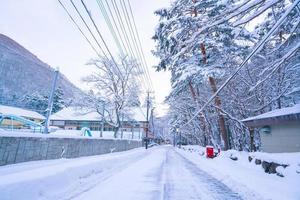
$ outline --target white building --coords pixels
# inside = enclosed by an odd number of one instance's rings
[[[91,111],[88,109],[77,107],[68,107],[50,116],[50,125],[58,127],[62,129],[69,130],[80,130],[85,127],[89,128],[92,131],[101,131],[102,127],[102,118],[100,114],[94,111]],[[145,136],[146,120],[146,112],[145,108],[133,107],[135,108],[130,109],[128,115],[124,117],[120,131],[138,133],[142,135],[140,136]],[[103,131],[113,131],[114,127],[108,123],[103,123]]]
[[[260,133],[262,145],[262,150],[265,152],[300,152],[300,104],[294,105],[296,106],[279,109],[274,110],[257,116],[252,117],[242,120],[248,127],[253,128],[258,128]]]

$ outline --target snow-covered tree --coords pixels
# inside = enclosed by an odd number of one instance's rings
[[[161,60],[155,69],[160,70],[171,70],[171,76],[172,90],[167,100],[170,104],[171,122],[174,128],[184,126],[183,131],[186,136],[191,135],[202,145],[210,144],[239,149],[249,150],[249,130],[241,123],[240,119],[294,103],[299,100],[299,11],[293,10],[277,32],[272,35],[264,46],[248,63],[244,69],[240,71],[237,77],[231,81],[205,110],[194,118],[194,114],[230,75],[234,73],[237,67],[257,44],[268,32],[285,12],[289,9],[293,2],[287,0],[283,1],[270,1],[257,0],[253,1],[241,0],[227,0],[223,1],[211,0],[177,0],[167,9],[161,9],[155,13],[161,18],[153,37],[157,44],[154,53]],[[256,25],[255,30],[251,32],[249,27]],[[219,140],[222,135],[223,143]],[[259,147],[259,140],[255,142]],[[259,138],[256,132],[255,138]],[[228,138],[224,137],[224,132]]]
[[[122,119],[126,112],[125,111],[130,107],[135,106],[140,104],[138,97],[139,87],[136,81],[137,73],[133,70],[136,65],[135,61],[125,58],[121,58],[119,64],[112,60],[105,58],[100,59],[92,59],[88,64],[95,67],[95,72],[82,80],[86,82],[92,86],[92,91],[89,95],[89,106],[96,111],[101,115],[103,114],[102,110],[103,103],[105,103],[105,111],[104,118],[106,122],[115,127],[114,137],[116,137],[119,130],[122,125]]]
[[[22,101],[24,103],[24,107],[35,111],[43,115],[47,114],[46,113],[46,110],[48,106],[49,97],[45,95],[42,95],[38,93],[33,93],[35,94],[27,95],[25,96]],[[58,87],[55,91],[53,99],[53,102],[52,113],[55,113],[59,111],[65,107],[64,94],[62,88]]]
[[[193,112],[203,104],[201,101],[203,95],[207,97],[213,91],[217,89],[216,82],[225,75],[228,68],[238,63],[243,57],[249,46],[241,43],[247,40],[249,43],[250,34],[243,28],[231,26],[229,23],[219,26],[214,27],[204,34],[198,35],[194,39],[192,35],[199,31],[207,22],[211,18],[220,15],[231,3],[221,4],[217,0],[201,1],[194,1],[180,0],[174,2],[170,9],[163,9],[156,12],[160,17],[160,23],[153,38],[157,41],[157,47],[154,54],[160,58],[160,62],[156,69],[167,69],[171,70],[172,76],[172,86],[174,95],[181,95],[184,90],[189,90],[190,96],[194,105],[194,109],[188,109]],[[218,126],[214,128],[210,128],[204,112],[200,114],[197,120],[200,124],[198,132],[201,130],[204,140],[204,144],[213,143],[213,138],[209,132],[216,132],[219,128],[224,141],[226,140],[225,122],[218,108],[212,111],[219,116],[217,120]],[[215,103],[221,106],[220,99]],[[224,143],[225,147],[228,144]]]

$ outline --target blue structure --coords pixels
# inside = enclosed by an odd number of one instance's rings
[[[89,128],[85,127],[84,127],[80,130],[83,131],[83,136],[93,137],[92,136],[92,134]]]
[[[21,123],[25,126],[29,126],[32,131],[33,129],[33,132],[42,132],[44,130],[44,126],[43,125],[27,119],[26,118],[15,115],[9,114],[10,115],[4,114],[0,114],[0,127],[1,127],[3,120],[6,119],[16,121]],[[13,129],[13,126],[11,126],[11,129]]]

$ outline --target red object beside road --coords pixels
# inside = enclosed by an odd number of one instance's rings
[[[206,157],[210,158],[214,158],[214,150],[213,146],[206,146]]]

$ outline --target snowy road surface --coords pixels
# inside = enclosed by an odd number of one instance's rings
[[[150,149],[150,152],[142,159],[130,165],[126,168],[90,190],[83,193],[76,198],[74,198],[79,200],[90,199],[147,199],[151,200],[164,199],[169,200],[198,199],[240,199],[238,195],[232,191],[226,186],[198,168],[189,161],[180,155],[171,147],[159,147],[154,149]]]
[[[60,160],[32,162],[2,167],[0,169],[0,189],[1,199],[69,199],[82,200],[89,199],[138,200],[181,199],[242,199],[239,195],[223,184],[202,170],[180,154],[172,146],[160,146],[145,150],[141,148],[125,152],[68,160],[64,159]]]

